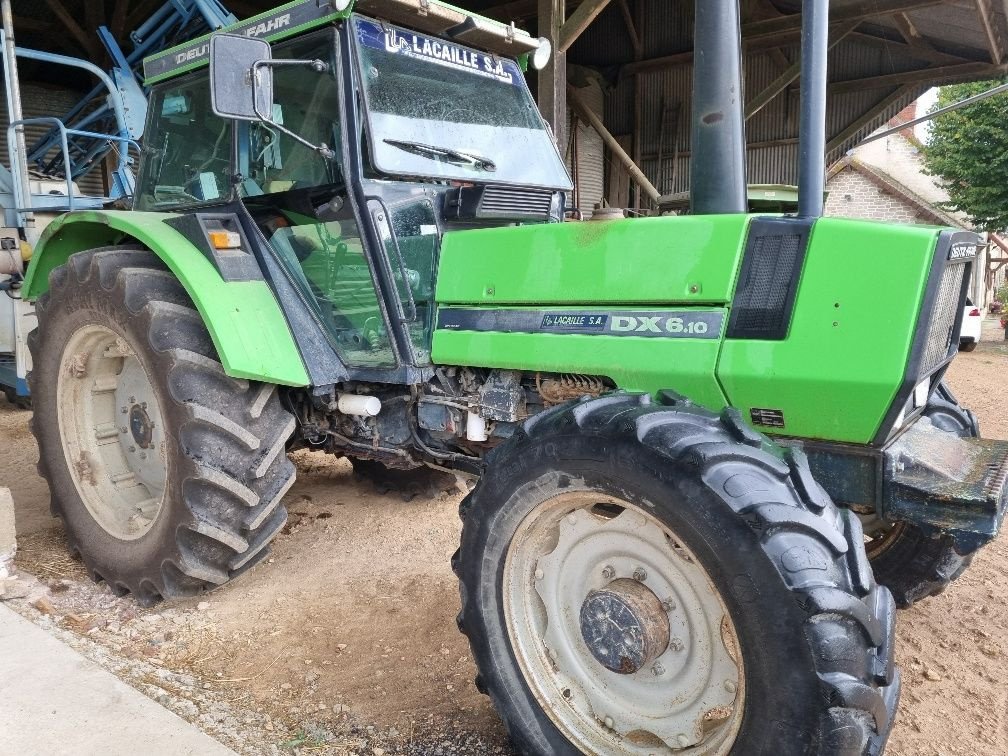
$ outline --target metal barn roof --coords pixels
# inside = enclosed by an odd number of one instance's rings
[[[1008,0],[832,0],[831,9],[830,97],[828,103],[828,162],[832,161],[934,84],[1002,77],[1008,70]],[[605,124],[613,134],[635,137],[634,157],[662,193],[684,191],[688,176],[690,95],[692,88],[692,0],[566,0],[566,17],[578,16],[582,30],[567,49],[567,63],[600,70],[607,84]],[[801,3],[795,0],[741,0],[743,24],[750,179],[754,183],[792,183],[795,179],[799,102],[798,53]],[[105,54],[94,29],[105,23],[128,51],[130,30],[159,7],[165,0],[13,0],[18,44],[88,58],[103,65]],[[537,13],[552,0],[455,0],[455,4],[523,27],[538,35]],[[279,0],[221,0],[222,5],[242,19],[279,4]],[[53,75],[38,65],[25,72],[24,78],[42,80]]]

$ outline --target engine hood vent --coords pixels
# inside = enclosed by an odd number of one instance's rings
[[[489,186],[467,186],[452,189],[445,195],[444,210],[446,220],[466,221],[485,220],[526,220],[549,221],[553,199],[553,191],[546,189],[519,187]]]

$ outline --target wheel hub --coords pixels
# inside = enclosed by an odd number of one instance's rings
[[[604,588],[590,592],[583,602],[580,612],[580,628],[582,637],[591,654],[606,668],[620,674],[633,674],[652,663],[668,649],[670,634],[669,620],[660,600],[651,590],[636,580],[618,579],[610,583]]]
[[[129,411],[129,424],[132,437],[138,447],[145,449],[151,448],[152,444],[153,428],[150,418],[146,411],[146,403],[141,404],[133,404]]]
[[[584,752],[642,756],[687,748],[696,756],[722,756],[729,751],[744,710],[744,677],[737,636],[720,594],[702,566],[677,536],[636,505],[576,488],[548,499],[524,520],[514,535],[505,566],[504,585],[530,587],[505,593],[504,613],[521,669],[541,704],[568,739]]]

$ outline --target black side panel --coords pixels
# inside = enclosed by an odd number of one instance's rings
[[[248,252],[249,244],[236,216],[230,213],[196,213],[172,216],[164,222],[180,233],[203,253],[214,266],[225,282],[263,280],[263,274],[254,256]],[[237,233],[241,236],[241,246],[237,249],[218,250],[211,246],[207,233],[210,227]]]
[[[274,292],[287,320],[309,375],[313,387],[328,386],[348,379],[348,370],[325,335],[324,327],[316,318],[276,259],[267,242],[244,206],[238,202],[232,205],[240,221],[246,238],[250,240],[253,252],[258,259],[266,280]]]
[[[739,279],[732,304],[726,338],[738,339],[784,340],[788,332],[799,280],[815,218],[756,218],[751,221]]]

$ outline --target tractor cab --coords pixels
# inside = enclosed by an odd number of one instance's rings
[[[565,193],[573,187],[551,135],[524,80],[529,54],[517,60],[494,50],[522,51],[503,24],[485,51],[354,13],[310,33],[272,44],[245,34],[217,34],[208,45],[209,68],[169,80],[154,89],[143,163],[134,208],[157,212],[216,208],[236,215],[252,246],[266,246],[306,320],[320,324],[326,337],[315,346],[329,358],[318,361],[354,378],[385,378],[429,367],[434,319],[434,286],[441,240],[445,230],[561,221]],[[524,48],[540,44],[529,37]]]

